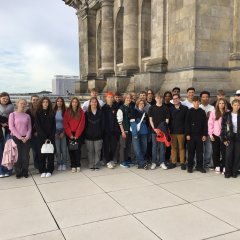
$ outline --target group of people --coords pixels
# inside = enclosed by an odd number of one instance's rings
[[[226,178],[237,177],[240,166],[240,91],[236,91],[236,97],[231,104],[227,101],[223,90],[217,91],[217,100],[210,105],[210,95],[209,91],[203,91],[197,97],[193,87],[187,89],[187,98],[182,102],[180,94],[180,88],[176,87],[162,95],[158,91],[155,95],[152,90],[142,91],[138,94],[134,93],[126,93],[122,96],[120,92],[106,92],[104,101],[99,99],[97,89],[92,89],[90,99],[81,105],[78,97],[71,97],[68,108],[62,97],[58,97],[53,104],[48,97],[31,96],[31,101],[29,105],[25,99],[18,99],[15,109],[11,102],[9,94],[5,92],[0,94],[0,159],[1,163],[0,172],[0,177],[6,177],[11,175],[13,170],[11,165],[6,160],[13,152],[6,143],[10,139],[17,147],[17,158],[14,164],[17,179],[29,176],[29,152],[31,147],[33,153],[34,167],[39,170],[41,177],[51,177],[54,170],[54,162],[56,158],[58,171],[63,171],[67,169],[67,159],[69,154],[72,173],[81,171],[81,152],[82,144],[86,145],[89,169],[98,171],[103,162],[110,169],[114,169],[118,163],[122,167],[128,168],[136,164],[139,169],[154,170],[157,166],[165,170],[177,167],[179,161],[181,170],[187,170],[189,174],[195,170],[205,174],[208,169],[213,169],[218,174],[222,173]],[[55,147],[53,152],[44,152],[41,147],[45,144],[51,144]]]

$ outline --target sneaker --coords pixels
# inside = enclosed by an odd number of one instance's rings
[[[107,166],[109,169],[113,169],[114,167],[112,163],[113,162],[109,162],[108,161]]]
[[[53,175],[50,173],[46,173],[46,178],[51,177]]]
[[[77,172],[76,171],[76,168],[72,168],[71,171],[73,173]]]
[[[41,178],[45,178],[46,177],[46,173],[42,173],[41,176]]]
[[[222,174],[225,174],[225,168],[223,168]]]
[[[126,160],[126,163],[131,167],[133,167],[135,164],[130,160]]]
[[[58,171],[61,171],[62,169],[62,165],[59,165],[58,167]]]
[[[89,168],[90,170],[94,171],[95,169],[96,168],[93,167]]]
[[[81,168],[80,170],[80,167],[77,167],[77,170],[75,171],[80,172]]]
[[[128,163],[128,161],[123,161],[120,165],[121,167],[128,168],[130,167]]]
[[[11,175],[9,173],[5,173],[4,176],[5,177],[9,177]]]
[[[166,163],[162,163],[160,166],[162,169],[167,170],[169,168],[164,164]]]
[[[215,173],[220,174],[221,172],[220,171],[220,167],[216,167],[215,169]]]
[[[16,174],[16,179],[19,179],[23,176],[21,174]]]
[[[187,172],[188,170],[188,173],[193,173],[193,168],[188,168]]]
[[[4,178],[4,175],[2,174],[0,174],[0,178]]]
[[[156,165],[157,167],[156,163],[152,163],[151,166],[151,170],[152,170],[156,169]]]
[[[62,171],[65,171],[66,169],[66,165],[62,165]]]
[[[115,167],[116,167],[116,165],[114,161],[111,161],[112,166]]]
[[[100,168],[99,167],[95,167],[95,171],[99,171]]]
[[[168,170],[169,169],[172,169],[177,167],[177,165],[173,163],[171,163],[167,165]],[[166,164],[165,163],[165,165],[166,165]]]
[[[198,171],[202,173],[206,173],[206,170],[202,167],[196,167],[196,171]]]
[[[186,165],[185,164],[181,164],[181,170],[186,170]]]
[[[148,164],[145,164],[143,168],[146,170],[148,170]]]

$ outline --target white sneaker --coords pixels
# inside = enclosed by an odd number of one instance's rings
[[[5,176],[2,174],[0,174],[0,178],[3,178]]]
[[[112,166],[115,167],[116,167],[116,165],[114,161],[111,161]]]
[[[65,171],[66,169],[66,165],[62,165],[62,171]]]
[[[76,168],[72,168],[71,172],[74,173],[76,172]]]
[[[152,170],[156,169],[156,165],[157,167],[156,163],[152,163],[151,166],[151,170]]]
[[[225,168],[223,168],[222,174],[225,174]]]
[[[77,170],[75,171],[80,172],[81,168],[80,170],[80,167],[77,167]]]
[[[108,162],[110,163],[107,163],[107,167],[110,169],[113,169],[114,167],[112,164],[112,162]]]
[[[45,178],[46,177],[46,173],[42,173],[41,176],[41,178]]]
[[[164,164],[166,163],[162,163],[160,166],[162,169],[167,170],[169,168]]]
[[[62,165],[59,165],[58,167],[58,171],[61,171],[62,169]]]
[[[215,173],[219,174],[220,172],[220,167],[216,167],[215,169]]]
[[[51,177],[53,175],[50,173],[46,173],[46,178]]]

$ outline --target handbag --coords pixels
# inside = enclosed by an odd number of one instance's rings
[[[54,147],[50,140],[47,139],[43,145],[42,145],[41,149],[41,153],[44,154],[53,154],[54,152]]]
[[[69,140],[69,144],[68,147],[69,151],[73,151],[78,150],[78,142],[73,140]]]
[[[140,121],[137,125],[136,128],[137,128],[137,132],[139,132],[141,127],[141,125],[144,119],[145,115],[145,113],[143,113],[143,114]],[[132,129],[130,125],[130,130],[132,133]]]

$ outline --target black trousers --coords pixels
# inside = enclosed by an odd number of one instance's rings
[[[29,155],[30,147],[30,143],[29,139],[26,143],[24,143],[20,140],[14,136],[13,135],[13,139],[17,146],[18,152],[18,159],[16,163],[15,164],[15,169],[16,175],[23,175],[23,176],[28,174],[29,162]]]
[[[103,140],[103,147],[104,155],[106,162],[107,163],[111,161],[113,161],[116,151],[117,147],[117,144],[119,140],[119,135],[117,134],[105,134]]]
[[[215,169],[217,167],[221,167],[223,169],[225,166],[225,161],[226,147],[220,139],[220,137],[213,135],[215,141],[210,142],[212,143],[213,156],[212,154],[212,156]]]
[[[76,139],[76,141],[78,144],[78,149],[76,150],[69,150],[70,161],[71,163],[71,168],[76,168],[81,166],[81,148],[83,141],[84,140],[80,137],[79,139]],[[67,138],[67,145],[69,145],[69,140],[71,139]]]
[[[193,168],[195,164],[194,162],[195,152],[196,154],[196,167],[198,167],[202,168],[203,166],[203,145],[202,136],[200,135],[190,135],[191,138],[188,142],[187,140],[188,154],[188,166],[189,168]]]
[[[231,140],[226,148],[226,152],[225,169],[225,174],[237,174],[238,171],[240,167],[240,141],[232,140]]]

